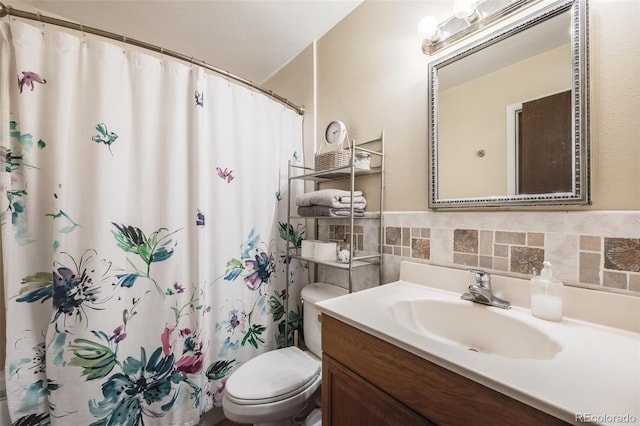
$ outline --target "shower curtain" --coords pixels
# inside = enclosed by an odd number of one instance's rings
[[[260,353],[291,342],[291,333],[285,337],[284,319],[292,320],[290,331],[300,327],[299,289],[307,275],[294,260],[286,277],[286,241],[296,244],[305,236],[303,226],[287,227],[287,163],[302,161],[302,119],[297,113],[262,95],[198,68],[100,39],[20,22],[0,23],[0,89],[1,229],[7,328],[7,395],[13,423],[21,425],[192,425],[212,406],[219,405],[226,379],[239,365]],[[290,282],[290,294],[285,293],[285,280]]]

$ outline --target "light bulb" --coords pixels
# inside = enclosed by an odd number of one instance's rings
[[[466,21],[470,22],[475,21],[478,17],[477,4],[477,0],[455,0],[453,7],[453,13],[456,18],[468,20]]]
[[[417,28],[418,35],[424,40],[437,41],[440,37],[440,31],[438,25],[437,19],[433,16],[426,16],[419,21]]]

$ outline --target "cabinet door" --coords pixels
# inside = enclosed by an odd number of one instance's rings
[[[440,425],[471,425],[536,426],[567,425],[563,421],[408,352],[398,347],[366,333],[328,315],[322,315],[322,336],[323,360],[328,359],[384,395],[389,399],[420,415]],[[371,424],[400,424],[393,418],[386,422],[386,405],[359,389],[356,394],[346,395],[347,399],[362,400],[369,404],[348,402],[359,410],[371,409],[381,413],[382,423]],[[342,411],[350,411],[350,405],[345,405],[335,413],[331,412],[330,403],[342,404],[341,398],[325,395],[325,385],[331,381],[331,377],[323,376],[323,411],[328,410],[331,415],[342,415]],[[343,375],[342,381],[356,381],[351,376]],[[425,424],[408,422],[403,425]],[[343,387],[356,385],[347,382]],[[326,424],[332,424],[329,417]],[[366,424],[358,421],[352,424]],[[342,392],[349,393],[351,389]]]
[[[323,382],[322,387],[323,425],[334,426],[341,426],[414,425],[434,425],[417,413],[344,367],[327,355],[323,355]]]

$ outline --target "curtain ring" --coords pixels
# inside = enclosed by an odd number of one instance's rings
[[[84,44],[86,43],[86,33],[85,33],[83,25],[80,23],[79,22],[80,30],[82,35],[82,39],[81,43]]]
[[[41,31],[42,36],[44,37],[45,33],[44,34],[45,25],[43,21],[42,20],[41,12],[39,10],[35,13],[37,14],[38,23],[39,21],[41,25],[42,26]]]

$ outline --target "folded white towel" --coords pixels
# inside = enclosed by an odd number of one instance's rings
[[[296,195],[296,206],[307,206],[318,205],[339,208],[350,207],[351,203],[351,192],[337,189],[325,189]],[[353,196],[354,208],[363,209],[365,208],[367,203],[361,191],[354,191]]]
[[[326,206],[313,205],[315,206],[306,206],[298,207],[297,211],[299,216],[306,217],[321,217],[325,216],[332,217],[349,217],[351,213],[351,208],[334,208]],[[354,209],[354,217],[364,217],[364,210],[360,209]]]
[[[351,201],[351,197],[350,196],[346,196],[344,197],[340,197],[339,201],[341,204],[350,205]],[[366,204],[366,199],[362,196],[354,196],[354,202],[357,203],[365,202]]]

